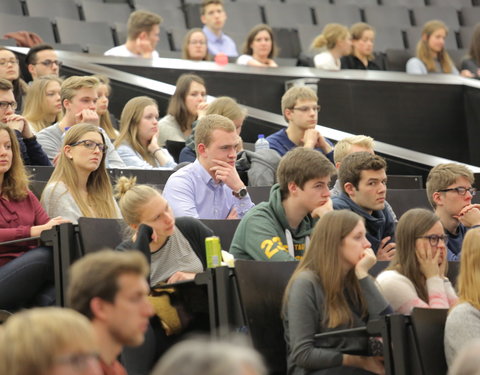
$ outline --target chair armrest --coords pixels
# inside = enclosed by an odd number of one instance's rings
[[[30,237],[13,240],[2,242],[1,241],[0,246],[9,245],[22,242],[36,240],[40,240],[40,236],[32,236],[34,237]]]

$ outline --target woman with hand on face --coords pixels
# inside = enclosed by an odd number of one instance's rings
[[[380,70],[382,69],[373,61],[374,57],[373,53],[374,49],[375,31],[373,27],[365,23],[362,22],[351,25],[350,32],[352,39],[352,51],[349,55],[341,57],[341,69]]]
[[[471,72],[465,69],[459,73],[448,53],[445,49],[445,42],[448,32],[448,27],[441,21],[437,20],[427,21],[423,27],[421,38],[417,44],[416,51],[416,57],[412,57],[407,61],[406,68],[406,73],[417,74],[440,73],[460,75],[467,77],[472,77]]]
[[[176,166],[174,159],[165,148],[159,147],[158,142],[158,107],[156,102],[152,99],[146,96],[142,96],[131,99],[125,106],[121,114],[120,127],[121,132],[114,144],[118,153],[127,167],[136,167],[146,169],[152,169],[157,168],[166,169],[170,169]]]
[[[277,48],[274,42],[274,38],[272,29],[268,25],[260,24],[251,29],[244,43],[242,55],[238,57],[237,64],[261,67],[279,67],[273,59],[276,56]]]
[[[190,60],[195,61],[205,61],[210,60],[208,52],[206,35],[204,33],[201,28],[193,28],[188,31],[184,38],[182,48],[182,59]]]
[[[105,154],[107,150],[103,134],[99,127],[91,124],[77,124],[66,131],[63,142],[63,146],[56,166],[42,194],[41,202],[48,214],[52,216],[61,215],[76,224],[79,217],[110,218],[121,218],[120,211],[114,199],[112,188],[105,166]]]
[[[359,215],[347,210],[338,210],[324,214],[315,226],[310,244],[288,284],[285,292],[283,308],[283,318],[288,357],[287,361],[289,374],[384,374],[384,368],[381,357],[368,356],[369,346],[367,338],[340,336],[326,340],[320,346],[313,337],[316,333],[366,326],[368,320],[390,312],[390,307],[376,287],[373,279],[368,275],[368,271],[376,262],[376,257],[366,237],[366,231],[363,219]],[[352,351],[362,354],[356,355],[343,353]]]
[[[53,226],[67,221],[60,217],[50,218],[40,204],[35,196],[28,188],[28,178],[21,158],[19,145],[13,130],[6,125],[0,123],[0,242],[4,242],[18,239],[38,236],[45,230],[51,229]],[[26,241],[8,245],[0,246],[0,309],[14,310],[35,305],[50,305],[54,303],[53,267],[53,258],[51,249],[46,247],[39,247],[37,241]]]
[[[60,97],[60,93],[62,80],[55,76],[43,76],[33,81],[25,98],[25,107],[23,113],[23,115],[30,125],[33,133],[35,134],[47,127],[59,121],[61,117],[62,107]]]
[[[448,238],[438,216],[429,210],[417,208],[407,211],[399,220],[396,230],[396,253],[387,270],[378,275],[377,281],[381,287],[382,293],[390,304],[395,312],[410,314],[413,307],[449,308],[457,302],[457,297],[451,284],[446,276],[446,272],[448,263],[446,246]]]
[[[472,34],[468,56],[461,61],[461,67],[462,71],[465,69],[471,72],[473,78],[480,79],[480,22],[475,27]]]
[[[181,142],[185,141],[192,131],[192,123],[197,119],[199,112],[203,111],[207,108],[205,82],[201,77],[193,74],[182,74],[178,79],[176,83],[176,88],[175,92],[171,98],[167,111],[168,114],[159,121],[158,126],[159,130],[158,139],[159,146],[164,147],[167,140]]]
[[[109,99],[111,92],[110,80],[107,76],[101,75],[94,75],[99,81],[100,83],[97,89],[98,98],[96,104],[96,111],[99,118],[99,125],[105,132],[111,141],[114,142],[118,135],[118,131],[114,127],[111,119],[111,115],[108,109],[109,103]]]
[[[315,38],[312,43],[311,49],[327,49],[314,57],[314,63],[315,67],[320,69],[337,71],[341,69],[341,65],[340,58],[343,56],[350,55],[352,46],[351,37],[348,28],[340,24],[334,23],[329,23],[323,28],[322,33]]]
[[[19,62],[15,54],[11,51],[3,47],[0,47],[0,78],[6,79],[12,83],[13,87],[13,91],[17,105],[17,113],[21,113],[23,108],[23,101],[24,97],[28,91],[29,87],[25,81],[20,77],[20,73]]]

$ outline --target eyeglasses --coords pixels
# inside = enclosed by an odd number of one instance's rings
[[[81,371],[86,369],[88,365],[88,361],[93,360],[99,360],[99,354],[95,352],[88,352],[86,353],[76,353],[59,357],[55,361],[56,364],[67,365],[71,366],[77,370]]]
[[[442,240],[446,246],[448,242],[448,236],[446,235],[430,235],[428,236],[420,236],[415,238],[423,238],[428,239],[431,246],[433,247],[437,246],[440,240]]]
[[[63,64],[63,62],[58,60],[49,60],[49,59],[44,61],[38,62],[35,64],[33,65],[41,64],[45,66],[46,67],[50,67],[54,64],[55,64],[59,67],[61,67]]]
[[[471,188],[461,187],[456,187],[454,188],[450,188],[439,190],[437,191],[440,192],[445,192],[452,191],[456,191],[459,195],[464,196],[466,195],[467,191],[473,196],[475,196],[477,191],[477,189],[472,187]]]
[[[206,42],[202,40],[191,40],[190,42],[189,40],[189,44],[196,45],[194,44],[202,45],[206,45]]]
[[[15,101],[11,102],[7,101],[0,101],[0,108],[1,110],[5,110],[8,109],[9,105],[12,109],[12,110],[16,110],[17,107],[17,103]]]
[[[96,147],[98,147],[101,152],[104,153],[105,153],[107,149],[107,145],[106,145],[102,143],[97,143],[93,141],[89,140],[83,140],[71,144],[69,145],[73,147],[81,144],[85,147],[90,150],[95,150]]]
[[[1,60],[0,61],[0,66],[5,66],[9,64],[15,65],[19,64],[19,61],[16,59],[11,59],[7,60],[3,59]]]
[[[321,108],[318,104],[317,106],[307,106],[297,107],[293,107],[292,110],[297,110],[301,112],[310,112],[312,110],[316,112],[319,112]]]

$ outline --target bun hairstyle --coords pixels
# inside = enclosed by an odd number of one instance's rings
[[[349,33],[348,28],[340,24],[336,23],[329,23],[323,28],[322,33],[317,36],[313,41],[311,45],[311,49],[316,49],[325,48],[329,50],[333,49],[338,42],[348,37]]]

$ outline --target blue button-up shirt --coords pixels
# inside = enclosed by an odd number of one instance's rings
[[[223,53],[230,57],[237,57],[238,54],[235,42],[228,36],[222,32],[220,36],[215,35],[208,27],[204,26],[203,31],[207,38],[208,47],[208,51],[210,55],[215,56],[219,53]]]
[[[188,216],[203,219],[226,219],[233,207],[235,207],[239,218],[243,217],[250,208],[254,206],[248,194],[244,198],[240,199],[233,196],[232,191],[224,182],[216,183],[205,168],[203,167],[197,159],[194,163],[182,168],[170,176],[163,191],[163,195],[173,210],[175,217]]]

